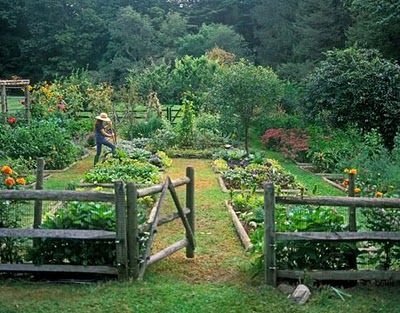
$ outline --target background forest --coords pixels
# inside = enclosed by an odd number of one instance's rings
[[[129,70],[143,68],[152,63],[168,62],[185,55],[199,56],[216,46],[261,65],[271,66],[283,77],[299,80],[305,76],[323,56],[324,51],[354,45],[358,47],[378,49],[385,58],[400,60],[400,2],[384,0],[288,0],[284,1],[272,0],[150,0],[146,1],[132,0],[37,0],[33,1],[15,0],[0,0],[0,77],[16,75],[37,80],[52,79],[57,75],[67,75],[75,68],[87,68],[97,79],[115,84],[121,83]]]

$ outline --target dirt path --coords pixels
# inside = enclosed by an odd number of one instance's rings
[[[172,167],[166,171],[165,175],[169,175],[173,179],[185,176],[185,170],[187,166],[193,166],[195,170],[195,196],[196,218],[196,233],[197,247],[195,259],[186,259],[183,250],[152,266],[150,271],[170,275],[176,278],[194,282],[219,281],[236,283],[245,281],[249,274],[243,275],[244,269],[249,265],[249,257],[245,253],[238,240],[231,222],[230,216],[223,202],[229,197],[220,191],[215,174],[212,172],[209,160],[174,159]],[[156,238],[155,251],[185,237],[184,236],[183,226],[179,220],[161,227]],[[170,197],[168,200],[169,206],[162,211],[161,215],[176,209],[172,207]],[[183,203],[185,189],[181,186],[179,193]]]

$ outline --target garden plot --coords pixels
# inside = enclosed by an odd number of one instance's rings
[[[212,165],[214,171],[220,174],[218,181],[223,192],[236,192],[249,191],[262,192],[263,187],[263,183],[269,181],[274,183],[280,192],[294,193],[297,194],[302,193],[303,188],[300,184],[296,182],[294,175],[286,172],[277,160],[269,159],[262,155],[246,155],[246,151],[235,149],[230,149],[221,151],[214,155],[215,159]]]

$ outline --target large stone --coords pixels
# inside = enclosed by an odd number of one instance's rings
[[[301,305],[306,303],[310,297],[311,295],[311,293],[308,287],[302,284],[301,284],[297,286],[297,287],[289,297],[289,299],[290,299],[296,303]]]

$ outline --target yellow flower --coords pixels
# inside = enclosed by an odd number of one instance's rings
[[[355,194],[356,193],[360,193],[361,191],[361,189],[357,187],[357,188],[354,189]]]
[[[7,177],[4,181],[5,185],[8,187],[13,187],[11,186],[15,185],[15,181],[14,178],[10,177]]]
[[[1,170],[2,173],[7,175],[11,175],[13,172],[13,170],[8,166],[6,165],[2,167]]]
[[[349,170],[350,175],[351,174],[356,175],[358,173],[357,170],[358,169],[353,169],[355,168]]]
[[[22,177],[16,179],[16,183],[20,185],[25,185],[26,184],[26,180]]]
[[[382,196],[383,198],[383,193],[378,191],[375,193],[375,197],[381,198]]]
[[[345,168],[344,171],[344,173],[349,173],[349,169],[347,168]]]

